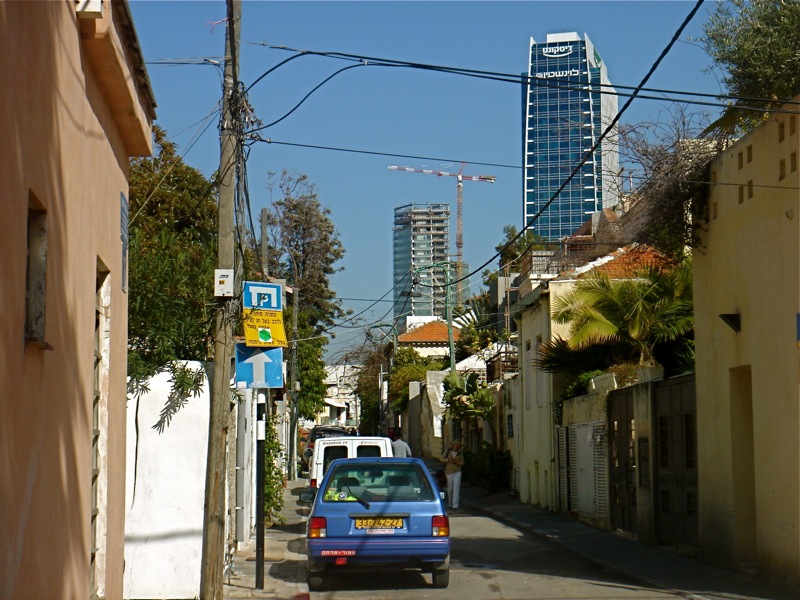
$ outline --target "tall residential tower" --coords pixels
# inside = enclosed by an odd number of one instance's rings
[[[420,284],[412,289],[412,271],[418,268],[449,261],[449,226],[450,208],[448,204],[409,204],[395,208],[393,233],[394,285],[394,315],[396,319],[409,315],[445,317],[445,267],[442,266],[419,270],[414,276]]]
[[[615,131],[606,137],[599,148],[548,207],[543,209],[617,114],[617,98],[610,84],[605,66],[588,36],[581,37],[574,33],[548,34],[545,44],[530,40],[529,81],[524,98],[525,127],[523,224],[527,225],[536,218],[532,230],[549,240],[558,240],[570,235],[590,218],[591,214],[616,205],[618,200],[618,150]]]

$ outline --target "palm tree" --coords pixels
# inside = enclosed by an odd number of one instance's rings
[[[571,349],[582,350],[595,345],[619,344],[628,345],[637,351],[641,367],[655,365],[654,348],[658,343],[672,342],[693,332],[693,308],[691,274],[691,261],[687,256],[682,263],[671,269],[652,267],[645,270],[639,277],[632,279],[611,279],[605,274],[596,272],[577,283],[574,289],[554,303],[553,318],[558,323],[571,324],[571,337],[566,342]]]

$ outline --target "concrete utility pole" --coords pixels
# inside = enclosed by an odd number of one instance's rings
[[[233,351],[232,325],[237,306],[233,298],[218,299],[214,355],[214,369],[212,381],[204,513],[200,592],[200,600],[223,600],[223,555],[225,540],[225,508],[226,454],[230,392],[230,364]],[[237,141],[234,123],[235,116],[231,100],[238,87],[238,45],[241,0],[227,0],[226,64],[225,69],[220,147],[220,170],[218,232],[218,265],[220,269],[234,269],[234,237],[233,232],[235,189],[234,179]]]

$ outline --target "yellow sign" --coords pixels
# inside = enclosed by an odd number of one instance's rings
[[[245,345],[249,347],[288,347],[288,344],[283,322],[282,311],[273,311],[253,309],[243,309],[245,341]]]

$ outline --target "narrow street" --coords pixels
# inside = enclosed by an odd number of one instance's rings
[[[322,591],[309,593],[306,581],[305,524],[308,509],[297,501],[306,481],[299,478],[284,489],[283,524],[275,524],[265,532],[265,589],[255,589],[255,543],[252,538],[245,548],[236,553],[233,572],[225,579],[224,599],[337,600],[349,599],[404,600],[427,598],[475,600],[580,600],[689,598],[693,600],[795,600],[798,591],[742,576],[665,548],[651,546],[585,525],[574,519],[522,504],[505,490],[488,496],[482,488],[462,485],[462,509],[451,514],[452,540],[450,582],[447,589],[433,589],[430,574],[410,571],[381,572],[353,571],[326,574]]]
[[[326,579],[324,591],[309,594],[312,599],[341,599],[348,598],[409,600],[423,598],[460,599],[576,599],[650,599],[677,598],[681,596],[651,589],[603,570],[595,564],[537,535],[522,532],[489,517],[460,510],[451,517],[452,537],[452,557],[449,588],[445,589],[431,589],[430,575],[411,572],[381,573],[363,572],[332,575]]]

